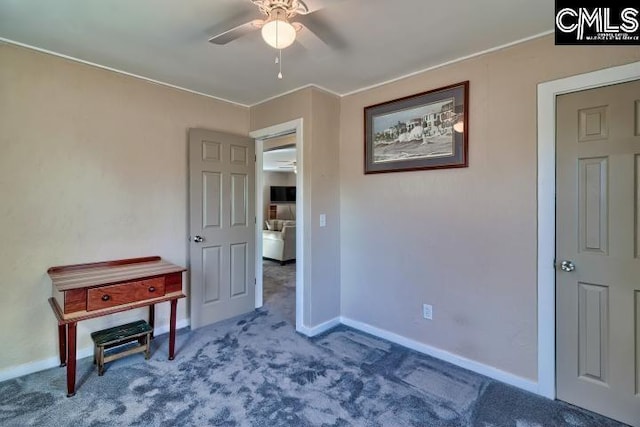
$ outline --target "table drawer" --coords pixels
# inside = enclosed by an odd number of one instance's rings
[[[89,289],[87,293],[87,311],[102,309],[164,296],[165,292],[165,281],[164,277],[151,279],[93,288]]]

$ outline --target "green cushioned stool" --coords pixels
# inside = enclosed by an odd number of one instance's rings
[[[91,333],[91,337],[95,344],[94,353],[94,363],[97,363],[99,376],[102,376],[104,372],[104,364],[111,361],[133,354],[145,352],[145,359],[149,359],[150,355],[150,337],[153,330],[149,324],[144,320],[140,320],[135,322],[98,331]],[[138,346],[128,348],[122,351],[109,354],[105,357],[105,350],[110,348],[118,346],[138,340]]]

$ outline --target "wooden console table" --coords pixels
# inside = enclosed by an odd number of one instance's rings
[[[76,359],[76,324],[80,321],[147,306],[149,307],[149,324],[154,327],[154,306],[158,303],[170,301],[170,313],[169,360],[174,360],[177,300],[186,297],[182,290],[182,273],[187,269],[162,260],[159,256],[54,267],[47,270],[52,281],[53,297],[48,300],[58,321],[60,365],[67,367],[67,397],[75,395]]]

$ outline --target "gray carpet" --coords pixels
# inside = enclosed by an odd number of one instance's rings
[[[263,300],[266,306],[270,307],[270,311],[276,312],[284,317],[291,325],[295,325],[295,297],[296,275],[296,263],[288,263],[282,266],[278,262],[267,260],[263,260]]]
[[[559,402],[550,401],[343,326],[312,339],[296,334],[292,322],[294,289],[289,281],[291,271],[276,272],[273,264],[266,269],[286,283],[265,285],[266,305],[255,312],[194,331],[178,331],[176,360],[167,361],[167,335],[154,339],[151,361],[136,355],[108,364],[104,376],[99,378],[90,358],[79,361],[77,395],[72,398],[65,398],[65,370],[56,368],[0,383],[0,426],[106,426],[129,425],[152,426],[502,426],[525,427],[550,426],[621,426],[616,422]]]

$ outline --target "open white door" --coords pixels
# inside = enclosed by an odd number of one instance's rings
[[[251,311],[255,306],[255,149],[253,141],[246,137],[201,129],[190,129],[189,134],[190,276],[191,328],[196,328]]]

